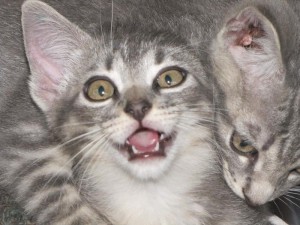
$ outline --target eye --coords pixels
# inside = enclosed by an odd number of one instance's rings
[[[109,99],[114,95],[115,91],[114,85],[109,80],[98,78],[93,78],[86,83],[84,91],[85,95],[89,100],[94,101],[104,101]]]
[[[158,75],[157,79],[157,83],[160,88],[169,88],[174,87],[179,85],[183,82],[185,78],[185,74],[182,70],[178,69],[171,69],[167,70]]]
[[[251,142],[243,138],[236,132],[234,132],[231,139],[231,147],[235,149],[234,150],[244,153],[248,153],[257,152],[256,148],[253,146]]]

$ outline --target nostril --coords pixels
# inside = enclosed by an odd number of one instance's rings
[[[131,108],[127,108],[126,107],[125,112],[130,114],[134,114],[134,110]]]
[[[149,111],[150,107],[149,106],[145,106],[143,107],[142,108],[142,112],[145,113]]]
[[[127,104],[125,108],[124,109],[125,112],[132,115],[134,114],[134,110],[131,104]]]
[[[134,118],[139,121],[143,119],[147,113],[151,108],[151,102],[150,104],[147,100],[144,100],[140,101],[128,102],[124,110],[127,114],[129,114]]]

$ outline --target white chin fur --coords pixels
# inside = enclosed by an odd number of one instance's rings
[[[151,160],[147,160],[144,162],[136,162],[130,163],[127,168],[131,174],[132,174],[136,177],[142,180],[154,179],[158,179],[160,177],[167,171],[170,166],[171,162],[168,155],[168,157],[164,158],[159,158]]]

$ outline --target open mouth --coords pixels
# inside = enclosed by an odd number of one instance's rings
[[[126,140],[126,144],[122,147],[122,150],[127,151],[127,152],[129,156],[129,161],[131,161],[141,159],[150,159],[160,157],[166,157],[166,147],[171,145],[172,141],[173,141],[174,135],[167,136],[163,133],[149,129],[147,129],[143,128],[138,130],[134,133]]]

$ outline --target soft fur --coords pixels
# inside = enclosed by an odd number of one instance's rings
[[[298,3],[291,1],[273,1],[266,0],[262,1],[251,1],[241,4],[233,10],[222,25],[218,34],[212,45],[212,56],[217,86],[221,88],[217,99],[219,109],[216,115],[219,126],[216,131],[216,138],[218,142],[220,154],[222,159],[224,176],[228,184],[236,194],[253,206],[262,205],[280,196],[288,193],[289,189],[294,187],[300,182],[299,119],[299,53],[299,12],[296,7]],[[231,143],[233,133],[237,133],[253,147],[257,150],[248,154],[244,154],[233,149]]]
[[[218,157],[211,147],[212,137],[212,87],[204,63],[208,61],[206,48],[214,32],[213,28],[228,7],[229,1],[193,1],[186,3],[179,1],[134,0],[96,1],[46,1],[62,13],[39,1],[29,0],[22,5],[22,28],[19,22],[21,1],[2,2],[0,18],[0,42],[1,54],[0,58],[1,88],[1,119],[0,136],[1,156],[0,160],[1,184],[25,209],[37,224],[70,225],[80,224],[153,225],[235,225],[271,224],[267,220],[269,215],[264,207],[252,208],[232,193],[225,183],[219,169]],[[140,128],[153,130],[171,138],[172,142],[166,148],[166,157],[143,160],[131,161],[127,152],[122,150],[128,138]],[[102,102],[94,102],[87,99],[84,90],[87,81],[96,76],[112,82],[116,91],[113,97]],[[161,90],[157,85],[158,76],[167,68],[175,68],[185,74],[185,80],[178,86]],[[142,116],[133,111],[142,105]],[[271,217],[274,224],[279,221]]]

